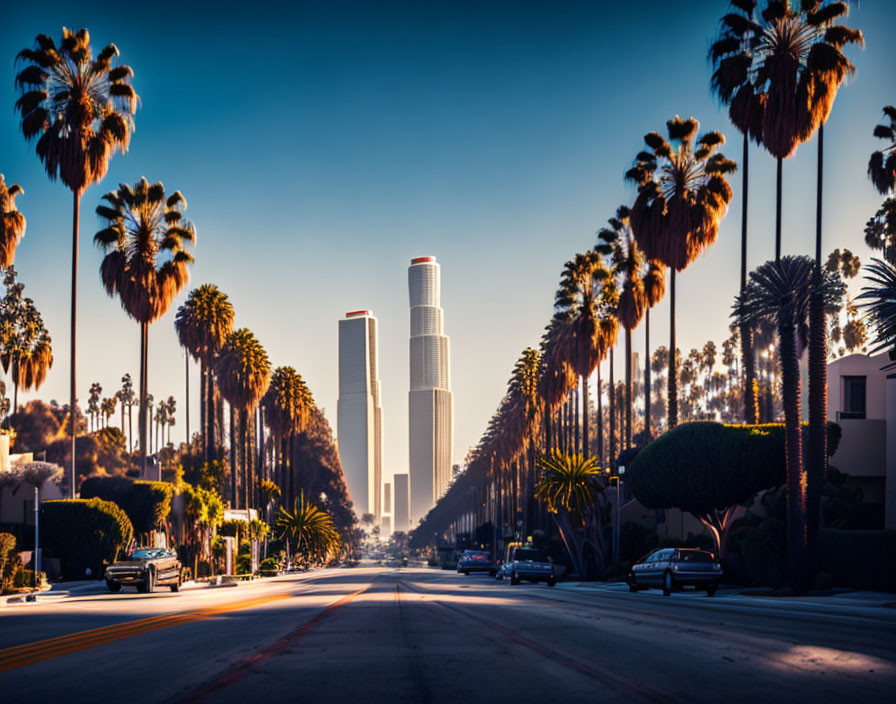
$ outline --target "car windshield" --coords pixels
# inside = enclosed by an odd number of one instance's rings
[[[698,562],[705,563],[714,562],[713,554],[702,550],[685,550],[679,549],[677,560],[685,562]]]
[[[515,559],[519,561],[547,562],[547,557],[544,551],[533,549],[518,549],[515,554]]]
[[[160,549],[139,549],[133,551],[129,556],[130,559],[138,560],[145,559],[151,559],[159,557],[163,555],[164,551]]]

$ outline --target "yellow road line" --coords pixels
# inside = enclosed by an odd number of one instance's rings
[[[147,618],[75,633],[0,650],[0,673],[26,666],[114,641],[152,631],[201,620],[232,611],[251,608],[288,598],[293,595],[281,594],[240,601],[194,611]]]

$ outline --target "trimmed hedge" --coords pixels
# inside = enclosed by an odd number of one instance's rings
[[[830,573],[836,586],[877,591],[896,591],[896,562],[892,559],[896,552],[896,530],[840,530],[823,528],[820,532],[820,570]]]
[[[133,480],[118,476],[113,477],[93,476],[85,479],[81,486],[80,495],[84,499],[97,498],[114,502],[126,512],[137,534],[149,533],[162,523],[170,512],[173,493],[172,485],[165,482]]]
[[[61,559],[63,575],[68,579],[82,579],[90,568],[95,579],[101,577],[105,566],[116,559],[120,551],[126,549],[133,537],[133,527],[127,515],[116,503],[96,498],[47,501],[41,504],[41,533],[44,545],[52,551],[55,556]]]

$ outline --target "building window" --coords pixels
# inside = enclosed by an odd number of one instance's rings
[[[842,408],[840,415],[841,419],[866,419],[866,376],[842,376],[843,383]]]

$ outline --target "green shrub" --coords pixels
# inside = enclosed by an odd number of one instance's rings
[[[275,571],[280,569],[280,560],[275,557],[266,557],[259,565],[259,571]]]
[[[896,530],[861,530],[849,531],[824,528],[820,531],[819,541],[820,555],[819,566],[821,570],[830,573],[833,581],[836,586],[879,591],[896,591],[896,563],[892,558],[896,553]]]
[[[86,499],[97,498],[113,502],[123,509],[128,516],[137,535],[152,532],[164,521],[170,511],[173,492],[172,485],[164,482],[132,480],[125,477],[106,477],[92,476],[83,481],[80,492],[81,497]]]
[[[631,570],[631,563],[626,561],[609,565],[604,571],[603,577],[605,581],[619,581],[625,579]]]
[[[755,528],[746,532],[740,541],[739,547],[747,575],[753,585],[760,586],[769,586],[777,589],[783,587],[786,582],[785,524],[781,519],[771,517],[764,520]]]
[[[0,533],[0,594],[9,593],[13,591],[23,568],[21,560],[15,550],[16,544],[16,539],[12,534],[6,533]]]
[[[101,577],[105,566],[115,560],[121,551],[127,548],[133,536],[133,527],[127,515],[116,503],[96,498],[47,501],[41,505],[41,526],[44,545],[57,557],[61,559],[63,575],[69,579],[83,578],[88,567],[95,578]]]

